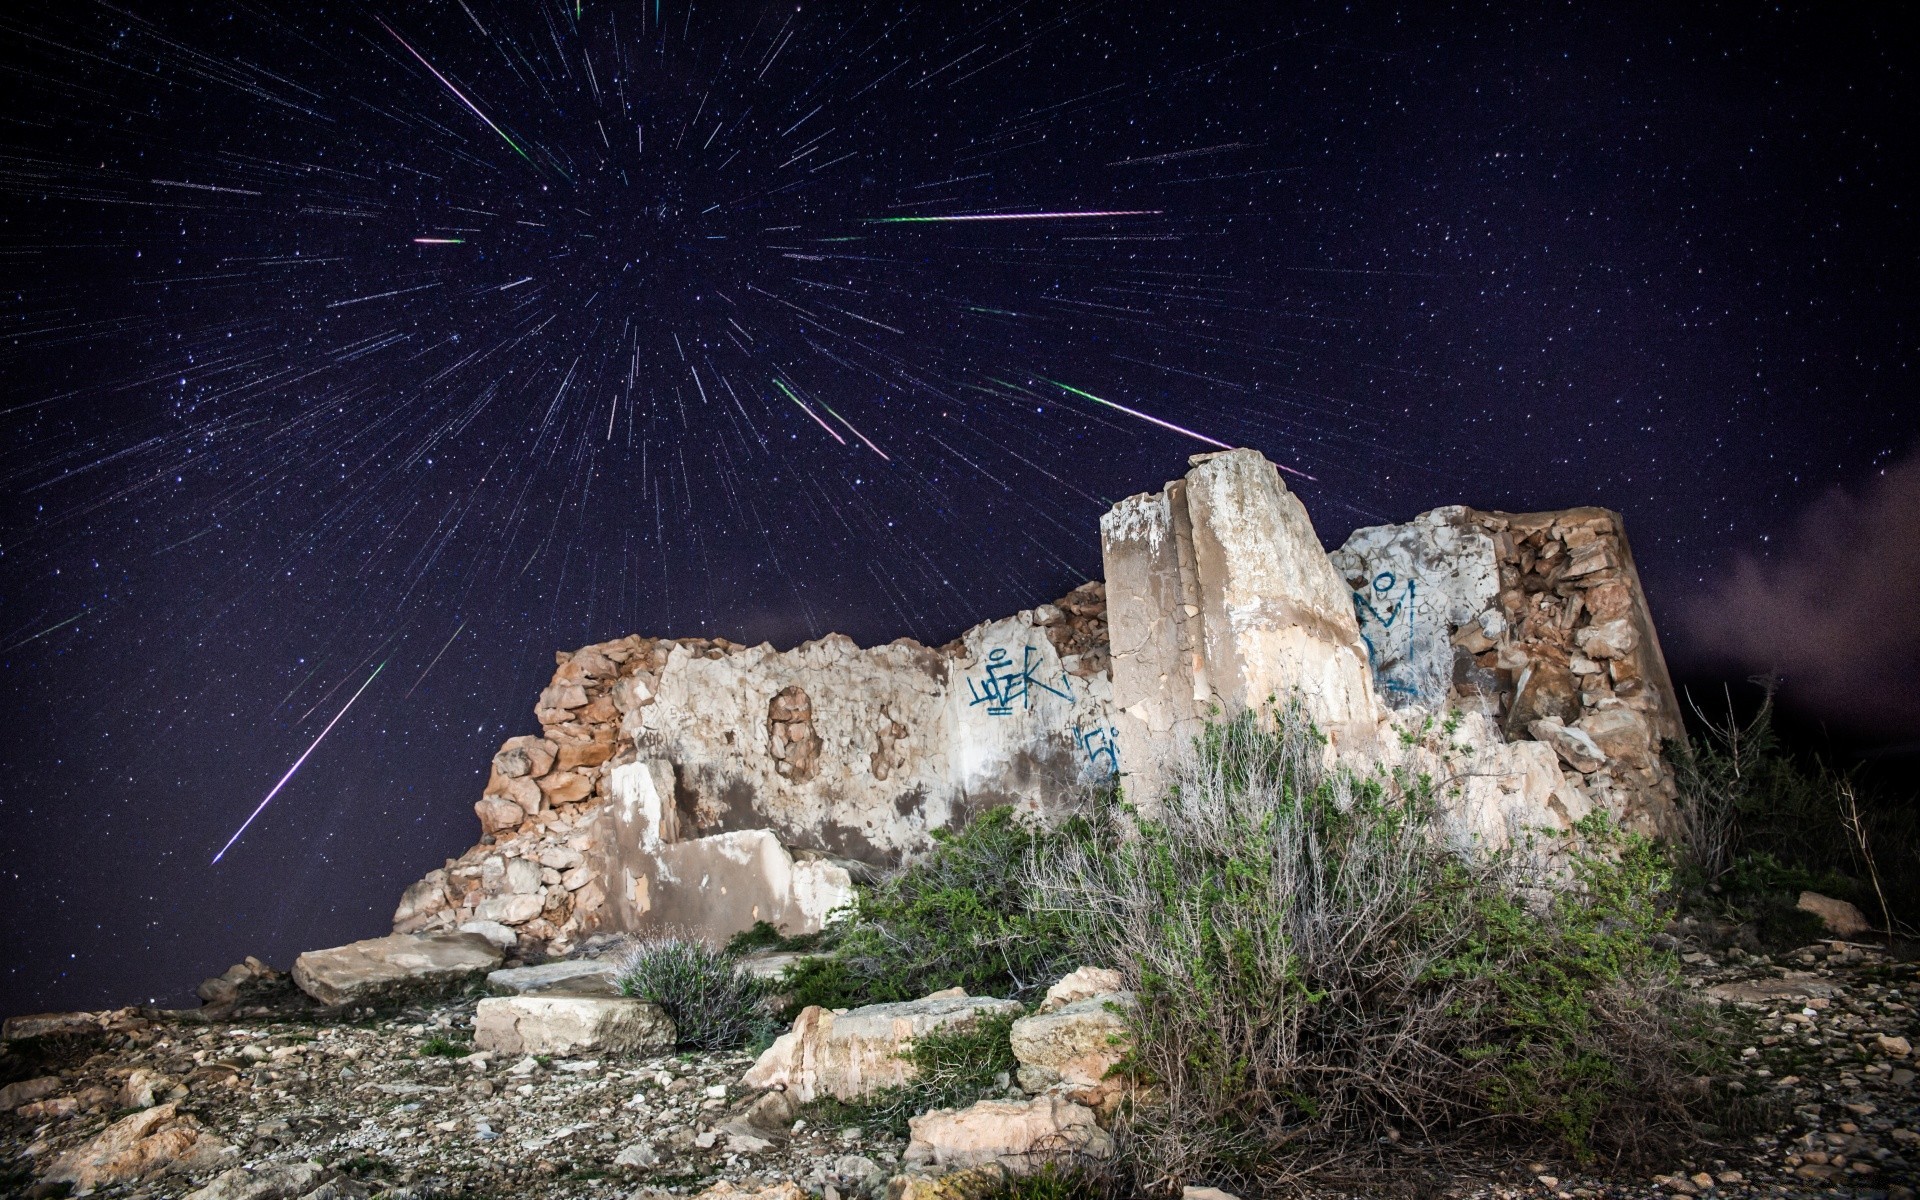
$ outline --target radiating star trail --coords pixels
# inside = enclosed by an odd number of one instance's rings
[[[386,664],[383,660],[374,670],[335,716],[259,803],[212,859],[210,865],[217,865],[272,800],[279,793],[307,759],[346,714],[384,668]]]

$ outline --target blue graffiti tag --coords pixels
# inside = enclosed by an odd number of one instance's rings
[[[1095,726],[1076,730],[1076,739],[1091,764],[1098,766],[1104,759],[1107,774],[1119,774],[1119,762],[1117,742],[1118,729],[1113,727]]]
[[[1035,677],[1034,648],[1026,645],[1021,666],[1015,670],[1008,648],[994,648],[986,660],[984,678],[977,683],[972,679],[966,680],[972,698],[969,707],[986,704],[989,716],[1010,716],[1017,701],[1025,711],[1031,708],[1031,689],[1036,687],[1071,703],[1073,699],[1070,678],[1063,673],[1061,680],[1062,688],[1057,688]]]
[[[1382,571],[1369,582],[1371,597],[1358,591],[1352,593],[1362,638],[1367,647],[1369,662],[1376,672],[1381,686],[1388,691],[1409,696],[1417,696],[1417,689],[1403,681],[1379,674],[1382,670],[1380,646],[1376,644],[1374,633],[1406,643],[1406,649],[1393,657],[1402,659],[1411,651],[1413,603],[1417,594],[1417,579],[1407,578],[1398,600],[1393,599],[1393,591],[1399,580],[1392,571]]]

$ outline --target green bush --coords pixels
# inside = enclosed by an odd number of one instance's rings
[[[640,943],[622,961],[616,984],[621,995],[643,999],[659,1005],[674,1022],[678,1048],[713,1051],[731,1050],[769,1043],[778,1031],[768,1004],[768,986],[739,967],[732,956],[694,939],[659,938]]]
[[[1665,859],[1654,845],[1589,821],[1574,842],[1543,847],[1576,886],[1512,857],[1469,856],[1451,848],[1425,783],[1325,769],[1321,741],[1297,706],[1211,726],[1165,801],[1147,812],[1106,805],[1083,836],[1037,845],[1030,886],[1033,905],[1066,926],[1084,959],[1118,966],[1139,991],[1130,1071],[1148,1087],[1124,1127],[1139,1185],[1152,1189],[1196,1181],[1267,1192],[1356,1167],[1385,1137],[1457,1144],[1491,1137],[1562,1148],[1580,1157],[1658,1155],[1694,1129],[1691,1083],[1718,1042],[1651,941],[1664,922]]]
[[[791,968],[783,984],[795,1008],[811,1004],[832,1008],[913,999],[957,985],[976,995],[1032,997],[1076,965],[1065,922],[1055,914],[1030,910],[1026,893],[1027,863],[1040,845],[1086,835],[1087,822],[1075,818],[1052,830],[1024,820],[1010,807],[983,813],[957,831],[935,831],[932,850],[871,886],[860,887],[857,907],[831,924],[825,939],[827,954]]]

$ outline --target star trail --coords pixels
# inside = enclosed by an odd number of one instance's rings
[[[1792,12],[1711,23],[1559,13],[1511,19],[1350,6],[935,5],[446,0],[409,5],[31,3],[0,12],[0,423],[8,447],[0,469],[0,653],[18,739],[5,753],[0,878],[31,931],[3,986],[38,1005],[139,998],[233,962],[377,932],[400,882],[468,844],[486,755],[518,731],[555,649],[632,632],[794,642],[830,633],[939,640],[1100,574],[1096,519],[1112,501],[1180,474],[1188,453],[1249,444],[1289,471],[1326,539],[1447,502],[1526,508],[1597,502],[1624,509],[1656,604],[1710,580],[1726,544],[1758,546],[1825,486],[1884,468],[1909,446],[1912,226],[1911,70],[1863,16],[1837,25]],[[1858,90],[1834,96],[1821,81],[1842,68]]]

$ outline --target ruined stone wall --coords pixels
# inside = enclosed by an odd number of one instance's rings
[[[1365,768],[1404,768],[1439,781],[1447,814],[1462,839],[1503,846],[1538,829],[1565,829],[1597,807],[1640,829],[1671,831],[1673,784],[1659,741],[1680,731],[1671,689],[1618,515],[1593,508],[1521,516],[1447,507],[1400,525],[1357,530],[1339,552],[1324,554],[1304,508],[1264,457],[1244,450],[1195,456],[1186,478],[1119,503],[1102,519],[1103,553],[1109,585],[1115,712],[1125,788],[1150,803],[1211,712],[1227,714],[1297,696],[1330,740],[1330,754]]]
[[[1454,837],[1498,848],[1604,809],[1635,828],[1672,831],[1674,786],[1659,743],[1681,734],[1676,703],[1618,514],[1595,508],[1517,515],[1451,507],[1354,533],[1338,552],[1324,553],[1304,506],[1257,451],[1196,455],[1185,478],[1115,504],[1100,523],[1107,584],[1087,583],[1060,601],[977,626],[942,648],[905,640],[866,649],[837,634],[784,651],[714,639],[625,638],[564,654],[535,708],[541,731],[503,744],[478,804],[482,842],[409,888],[395,915],[396,932],[464,927],[505,945],[563,951],[591,930],[682,929],[720,940],[763,919],[790,933],[811,930],[851,896],[855,876],[926,847],[931,833],[998,804],[1050,816],[1117,773],[1131,801],[1150,807],[1207,720],[1297,696],[1329,739],[1329,755],[1366,770],[1401,770],[1435,780]]]
[[[1396,708],[1470,709],[1497,721],[1507,741],[1536,740],[1552,748],[1587,800],[1635,827],[1658,833],[1673,833],[1675,785],[1660,752],[1663,741],[1683,736],[1677,703],[1619,514],[1599,507],[1515,515],[1454,506],[1425,513],[1406,524],[1357,529],[1330,559],[1349,584],[1360,630],[1382,699]]]
[[[868,649],[836,634],[784,651],[714,639],[626,638],[557,655],[558,669],[535,706],[542,734],[511,738],[500,749],[479,803],[483,842],[410,888],[394,918],[398,931],[473,926],[506,945],[523,940],[564,947],[591,930],[682,927],[721,937],[765,919],[791,932],[817,928],[828,911],[849,898],[852,875],[926,846],[930,832],[1005,803],[1036,813],[1051,812],[1118,768],[1110,718],[1104,588],[1096,581],[1051,604],[972,628],[950,645],[934,648],[906,639]]]

